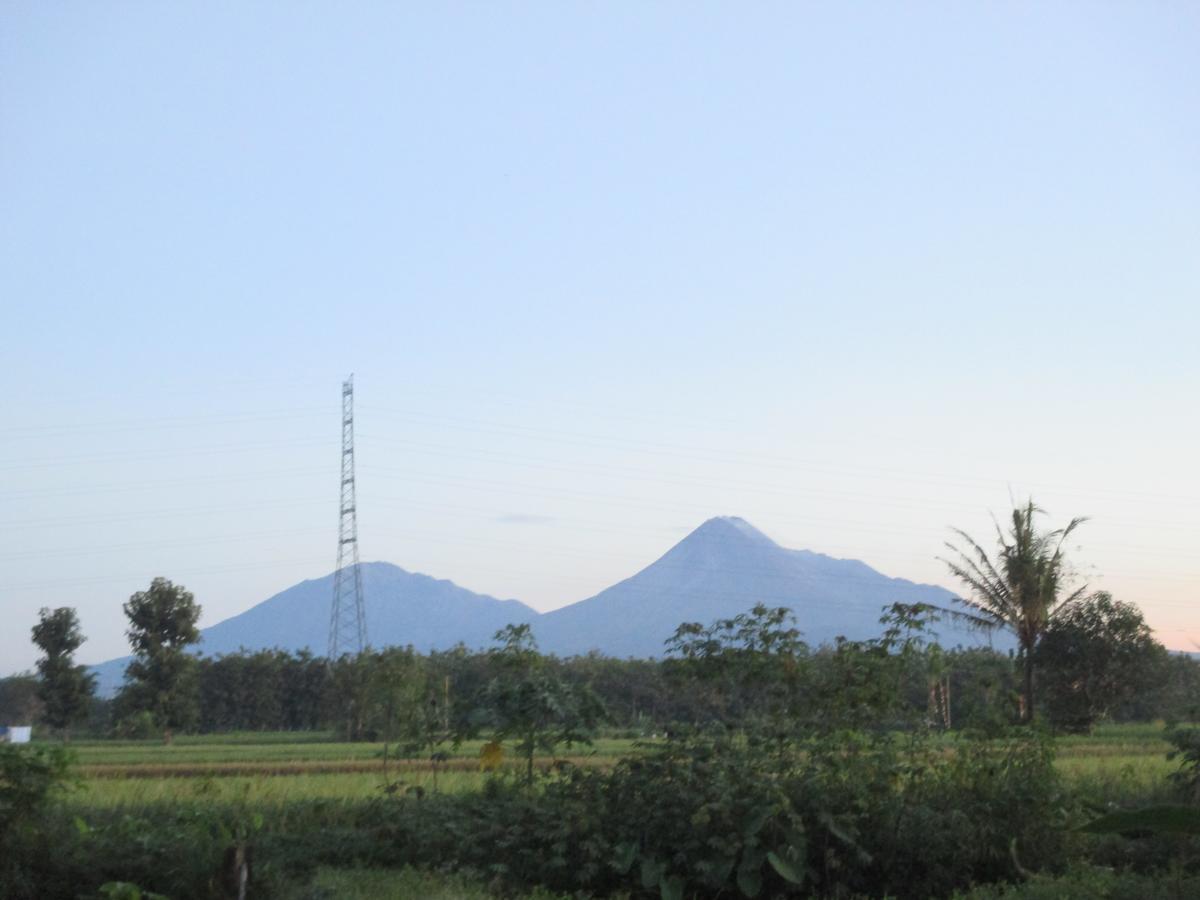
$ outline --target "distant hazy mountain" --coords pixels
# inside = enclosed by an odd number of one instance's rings
[[[809,551],[784,549],[740,517],[721,517],[708,520],[646,569],[590,598],[538,617],[533,626],[542,649],[562,655],[580,654],[595,649],[609,655],[642,657],[662,654],[664,641],[685,621],[709,622],[738,615],[757,603],[791,608],[806,641],[814,646],[842,635],[855,640],[879,636],[882,608],[895,602],[925,602],[948,608],[955,596],[944,588],[887,577],[859,561],[838,559]],[[939,625],[939,641],[945,645],[974,645],[987,640],[958,627]]]
[[[943,588],[887,577],[859,561],[837,559],[805,550],[784,549],[741,518],[723,517],[706,521],[653,564],[591,598],[542,615],[516,600],[500,600],[382,562],[362,564],[369,638],[374,647],[412,644],[417,650],[445,649],[461,642],[474,649],[489,644],[494,633],[507,624],[530,622],[542,650],[564,656],[596,651],[615,657],[650,657],[662,654],[664,642],[682,622],[733,617],[758,603],[791,607],[806,641],[815,646],[841,635],[858,640],[879,635],[881,608],[895,602],[950,605],[954,596]],[[239,614],[203,630],[199,651],[212,655],[276,647],[289,650],[309,649],[318,656],[326,652],[333,575],[300,583]],[[128,658],[95,666],[100,693],[109,695],[119,686]],[[943,645],[974,645],[987,640],[960,628],[942,626],[938,634]]]
[[[373,646],[410,645],[420,651],[448,648],[461,641],[471,648],[489,644],[495,632],[508,624],[530,621],[539,614],[518,600],[501,600],[469,591],[449,581],[409,572],[388,562],[362,563],[361,567],[369,641]],[[333,582],[333,573],[320,579],[304,581],[239,614],[204,630],[200,649],[207,654],[231,653],[242,647],[253,649],[277,647],[290,650],[308,649],[322,656],[327,650]]]
[[[501,600],[464,589],[449,581],[409,572],[388,562],[368,562],[361,565],[369,641],[373,646],[410,645],[419,650],[446,649],[460,642],[474,648],[488,645],[496,631],[511,623],[527,622],[538,616],[535,610],[515,600]],[[322,578],[303,581],[232,617],[203,630],[199,651],[207,655],[229,654],[244,648],[251,650],[278,648],[295,651],[306,648],[319,656],[327,653],[333,573]],[[120,686],[128,657],[96,665],[99,693],[109,695]]]

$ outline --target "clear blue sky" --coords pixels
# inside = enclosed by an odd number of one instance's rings
[[[1200,642],[1200,361],[1200,6],[1193,4],[761,4],[7,3],[0,10],[0,410],[0,673],[32,665],[28,631],[40,606],[76,605],[90,639],[80,656],[90,662],[123,652],[121,602],[160,574],[191,587],[211,624],[334,564],[340,379],[357,373],[362,556],[385,560],[545,609],[583,598],[641,567],[709,515],[741,514],[784,544],[862,559],[891,575],[950,584],[937,557],[950,524],[986,536],[989,514],[1030,493],[1053,514],[1046,524],[1090,514],[1073,557],[1090,582],[1139,603],[1171,647]]]

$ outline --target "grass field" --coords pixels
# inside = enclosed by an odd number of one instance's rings
[[[338,743],[329,733],[243,733],[181,737],[168,746],[159,741],[80,741],[73,744],[82,781],[70,800],[74,805],[103,807],[189,800],[278,804],[304,799],[357,800],[380,795],[385,781],[382,743]],[[1166,776],[1177,767],[1165,758],[1169,748],[1160,725],[1105,725],[1090,735],[1061,737],[1057,742],[1057,765],[1064,777],[1087,793],[1112,795],[1108,798],[1152,794],[1166,786]],[[477,762],[482,741],[444,748],[451,758],[440,766],[437,789],[453,792],[478,788],[485,777]],[[610,765],[621,756],[636,752],[638,741],[606,737],[590,747],[579,746],[563,751],[562,757],[577,765]],[[396,757],[392,747],[386,780],[408,787],[434,788],[432,765],[427,759]]]
[[[385,784],[398,783],[401,790],[417,787],[450,792],[478,789],[486,776],[478,764],[482,741],[467,742],[458,747],[444,747],[450,758],[439,765],[435,783],[434,766],[425,758],[397,756],[393,745],[385,770],[383,743],[347,743],[334,741],[332,736],[307,733],[238,734],[180,737],[168,746],[159,741],[80,741],[73,744],[80,782],[68,802],[81,807],[111,807],[187,801],[279,805],[298,800],[361,800],[382,794]],[[591,746],[565,747],[560,757],[575,765],[610,765],[621,756],[636,752],[636,741],[624,739],[600,739]],[[543,768],[554,761],[545,757],[537,762]],[[510,758],[504,765],[516,768],[519,762]]]
[[[178,737],[168,746],[157,740],[131,741],[106,740],[73,742],[72,746],[82,767],[99,770],[103,766],[118,766],[135,776],[138,766],[192,766],[299,762],[304,764],[335,763],[381,762],[384,747],[382,743],[361,742],[355,743],[337,742],[328,734],[268,732]],[[625,739],[599,739],[591,746],[579,745],[563,749],[563,754],[574,757],[591,755],[612,757],[630,752],[637,742]],[[440,748],[454,759],[472,761],[477,760],[483,741],[469,741],[456,748],[448,743]]]

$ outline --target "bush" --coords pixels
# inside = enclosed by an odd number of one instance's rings
[[[507,777],[492,779],[480,794],[424,796],[418,793],[372,804],[346,827],[266,838],[259,850],[297,876],[305,866],[412,866],[471,874],[511,892],[535,888],[603,895],[626,890],[634,896],[943,896],[978,882],[1019,877],[1019,867],[1050,866],[1060,858],[1063,844],[1061,798],[1048,745],[1036,737],[968,743],[946,757],[929,747],[847,735],[783,760],[768,745],[754,746],[741,739],[713,738],[677,741],[623,761],[609,772],[564,767],[532,794]]]
[[[68,783],[69,752],[59,746],[49,748],[0,745],[0,896],[13,899],[38,896],[36,882],[29,873],[34,861],[46,858],[52,845],[41,826],[52,793]]]
[[[117,738],[138,740],[160,737],[162,733],[155,722],[153,714],[145,710],[132,712],[120,719],[114,729],[114,734]]]
[[[1193,803],[1200,803],[1200,729],[1177,726],[1168,730],[1166,736],[1173,749],[1168,755],[1169,759],[1178,760],[1180,768],[1171,775],[1172,780],[1184,795],[1187,800]]]

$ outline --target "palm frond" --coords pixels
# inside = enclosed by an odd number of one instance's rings
[[[1059,596],[1065,576],[1064,544],[1067,539],[1087,518],[1073,518],[1064,528],[1046,532],[1038,532],[1035,518],[1044,511],[1030,500],[1023,506],[1014,506],[1010,514],[1010,525],[1007,533],[993,515],[998,549],[994,559],[981,545],[962,529],[951,529],[962,545],[945,542],[956,558],[938,557],[968,590],[960,602],[996,625],[1006,626],[1014,632],[1025,649],[1032,648],[1055,613],[1084,595],[1086,587],[1079,588],[1064,598]]]

